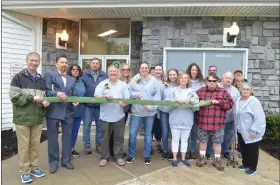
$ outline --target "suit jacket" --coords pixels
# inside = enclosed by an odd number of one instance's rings
[[[66,87],[65,87],[61,76],[58,71],[59,70],[53,70],[45,73],[44,80],[46,91],[46,96],[51,97],[57,97],[57,93],[59,92],[63,92],[68,96],[75,96],[76,94],[76,89],[75,91],[76,85],[76,80],[72,77],[68,75],[66,77]],[[74,106],[70,103],[51,103],[47,110],[46,115],[47,118],[51,118],[55,119],[64,120],[67,118],[72,117],[74,113]]]

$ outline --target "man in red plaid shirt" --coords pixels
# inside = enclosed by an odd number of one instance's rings
[[[221,151],[221,145],[223,141],[224,135],[224,129],[225,125],[224,122],[226,117],[225,115],[227,111],[233,107],[234,103],[233,99],[232,99],[230,94],[225,89],[218,86],[218,78],[215,73],[211,73],[207,78],[207,85],[196,92],[199,97],[200,101],[207,100],[212,100],[212,105],[203,107],[202,106],[196,116],[198,128],[198,138],[200,142],[200,156],[198,160],[196,166],[201,167],[206,164],[205,155],[207,146],[208,138],[212,139],[215,155],[215,159],[213,164],[219,171],[223,171],[225,169],[222,165],[220,157]]]

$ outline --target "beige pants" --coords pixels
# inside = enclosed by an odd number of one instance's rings
[[[40,140],[42,129],[42,124],[38,124],[40,125],[30,126],[16,125],[16,132],[18,143],[18,152],[20,168],[20,172],[23,173],[30,173],[32,169],[33,170],[37,168],[38,168],[39,152]]]

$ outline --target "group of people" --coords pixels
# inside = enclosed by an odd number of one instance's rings
[[[143,157],[145,165],[151,164],[152,138],[155,133],[157,142],[156,146],[157,150],[162,152],[162,160],[171,160],[172,167],[177,167],[179,161],[187,167],[191,166],[188,159],[197,159],[196,167],[204,167],[207,158],[214,150],[213,163],[217,170],[223,171],[224,167],[220,157],[229,158],[231,145],[236,137],[242,154],[242,164],[238,167],[250,175],[254,174],[257,168],[259,144],[265,131],[265,115],[259,100],[252,95],[252,86],[243,79],[242,70],[236,70],[233,74],[229,72],[224,73],[221,80],[217,77],[217,66],[209,66],[208,75],[205,79],[198,65],[194,63],[188,66],[186,72],[175,69],[169,69],[165,77],[162,66],[157,64],[152,71],[147,63],[141,63],[139,73],[132,77],[129,65],[123,64],[119,69],[113,65],[107,67],[107,74],[100,69],[101,64],[97,58],[93,58],[88,69],[84,71],[76,63],[68,67],[66,56],[58,56],[56,60],[56,69],[46,72],[43,78],[37,71],[40,64],[40,55],[32,51],[26,58],[27,68],[14,76],[11,83],[11,100],[13,104],[13,119],[16,129],[21,177],[23,183],[32,182],[32,176],[42,177],[46,174],[38,168],[39,149],[43,118],[46,117],[48,138],[48,157],[50,173],[56,173],[61,160],[61,166],[70,170],[74,169],[71,159],[81,156],[75,149],[80,124],[83,120],[83,142],[85,154],[91,154],[93,150],[90,136],[92,121],[95,121],[96,131],[95,137],[96,151],[101,154],[100,167],[104,167],[108,164],[110,157],[114,158],[118,165],[124,166],[135,161],[137,137],[141,124],[144,124],[144,148]],[[116,98],[127,99],[152,100],[167,100],[176,102],[183,105],[176,107],[134,104],[128,105],[121,101],[117,103],[104,103],[100,104],[94,103],[65,102],[68,96],[104,98],[111,100]],[[128,113],[131,114],[129,129],[129,140],[127,157],[123,150],[125,124],[128,118]],[[194,108],[183,104],[193,105],[206,100],[211,100],[211,105]],[[62,102],[56,103],[50,103],[44,100],[44,96],[61,98]],[[60,155],[58,142],[59,124],[62,128],[62,151]],[[169,147],[169,137],[171,131],[171,147]],[[197,141],[199,141],[199,147],[197,150]],[[178,154],[180,148],[180,161]]]

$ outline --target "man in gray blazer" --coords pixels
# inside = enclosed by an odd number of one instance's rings
[[[61,166],[71,170],[75,168],[71,163],[71,142],[72,126],[72,122],[74,107],[78,105],[78,103],[51,103],[50,107],[47,109],[46,118],[47,122],[48,144],[48,153],[50,172],[55,173],[57,169],[59,162],[59,154],[58,133],[58,129],[59,123],[61,123],[62,129],[62,149]],[[56,61],[56,65],[57,69],[52,71],[46,72],[44,79],[46,90],[46,95],[49,97],[58,97],[65,102],[67,96],[75,96],[75,79],[72,77],[66,74],[67,66],[68,68],[67,58],[64,56],[59,56]]]

